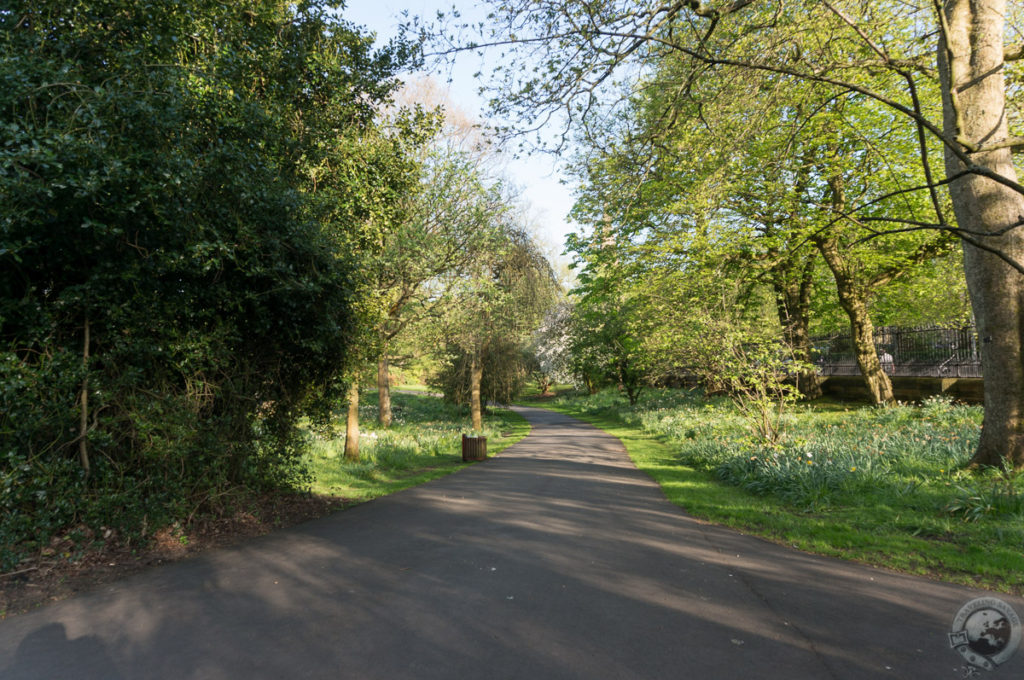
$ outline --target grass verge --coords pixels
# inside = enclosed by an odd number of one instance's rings
[[[693,515],[805,551],[862,562],[903,572],[1020,595],[1024,590],[1024,500],[1021,477],[995,473],[973,473],[958,469],[969,455],[980,420],[980,411],[933,402],[922,407],[858,408],[828,404],[803,408],[791,417],[783,445],[770,451],[758,447],[726,401],[709,401],[666,391],[652,393],[634,409],[613,396],[560,398],[543,405],[584,420],[621,439],[637,466],[658,482],[667,498]]]
[[[461,434],[469,431],[468,410],[446,403],[436,396],[392,392],[393,423],[389,429],[380,428],[376,423],[377,411],[376,394],[366,393],[360,408],[360,460],[354,462],[344,459],[344,417],[340,417],[329,429],[311,434],[307,456],[313,475],[312,491],[316,494],[341,497],[349,504],[363,502],[452,473],[470,464],[461,462]],[[526,420],[509,410],[496,408],[484,417],[484,433],[488,438],[488,456],[496,455],[528,434],[531,428]]]

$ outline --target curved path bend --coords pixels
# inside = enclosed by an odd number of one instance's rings
[[[157,569],[87,594],[0,623],[0,678],[40,680],[347,678],[401,679],[727,678],[957,678],[963,664],[950,648],[946,637],[957,609],[981,592],[804,554],[695,520],[665,500],[656,484],[635,469],[619,442],[582,422],[541,409],[522,408],[535,428],[530,436],[492,460],[430,483],[235,547]],[[992,676],[1024,677],[1020,652]],[[1024,607],[1019,599],[1002,597],[1022,614]]]

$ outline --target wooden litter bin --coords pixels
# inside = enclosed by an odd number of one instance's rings
[[[486,460],[487,446],[487,438],[484,436],[474,436],[462,434],[462,462],[473,461],[481,461]]]

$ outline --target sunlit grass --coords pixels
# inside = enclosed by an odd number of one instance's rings
[[[982,414],[980,407],[955,406],[941,399],[928,400],[923,406],[859,407],[832,403],[798,407],[788,418],[785,438],[777,448],[760,447],[727,400],[710,400],[677,390],[652,391],[633,409],[615,393],[557,399],[549,406],[592,422],[622,439],[637,465],[659,482],[668,498],[695,515],[810,551],[1020,594],[1024,588],[1024,478],[999,471],[974,472],[963,469],[977,440]]]
[[[444,403],[440,398],[423,394],[408,394],[392,392],[393,423],[389,429],[380,428],[376,423],[377,409],[376,394],[366,393],[360,408],[360,460],[352,462],[344,458],[344,416],[340,413],[337,420],[326,432],[310,433],[307,456],[313,473],[312,491],[318,494],[338,496],[352,502],[361,502],[397,491],[456,471],[466,466],[461,459],[461,433],[470,431],[467,409]],[[527,435],[531,429],[523,417],[504,409],[493,409],[484,419],[484,434],[488,439],[488,455],[493,456]]]
[[[419,383],[407,383],[394,386],[393,389],[396,392],[413,392],[426,394],[431,392],[431,388],[425,384]]]
[[[559,394],[573,391],[572,385],[561,383],[556,383],[549,386],[547,394],[542,395],[537,383],[533,381],[529,381],[525,385],[519,398],[522,401],[528,401],[551,398]]]

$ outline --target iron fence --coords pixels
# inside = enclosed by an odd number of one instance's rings
[[[976,330],[973,326],[952,329],[934,327],[916,328],[884,327],[875,330],[874,339],[880,360],[887,373],[897,376],[942,377],[982,377]],[[813,360],[821,375],[859,375],[851,335],[836,335],[812,337]]]

